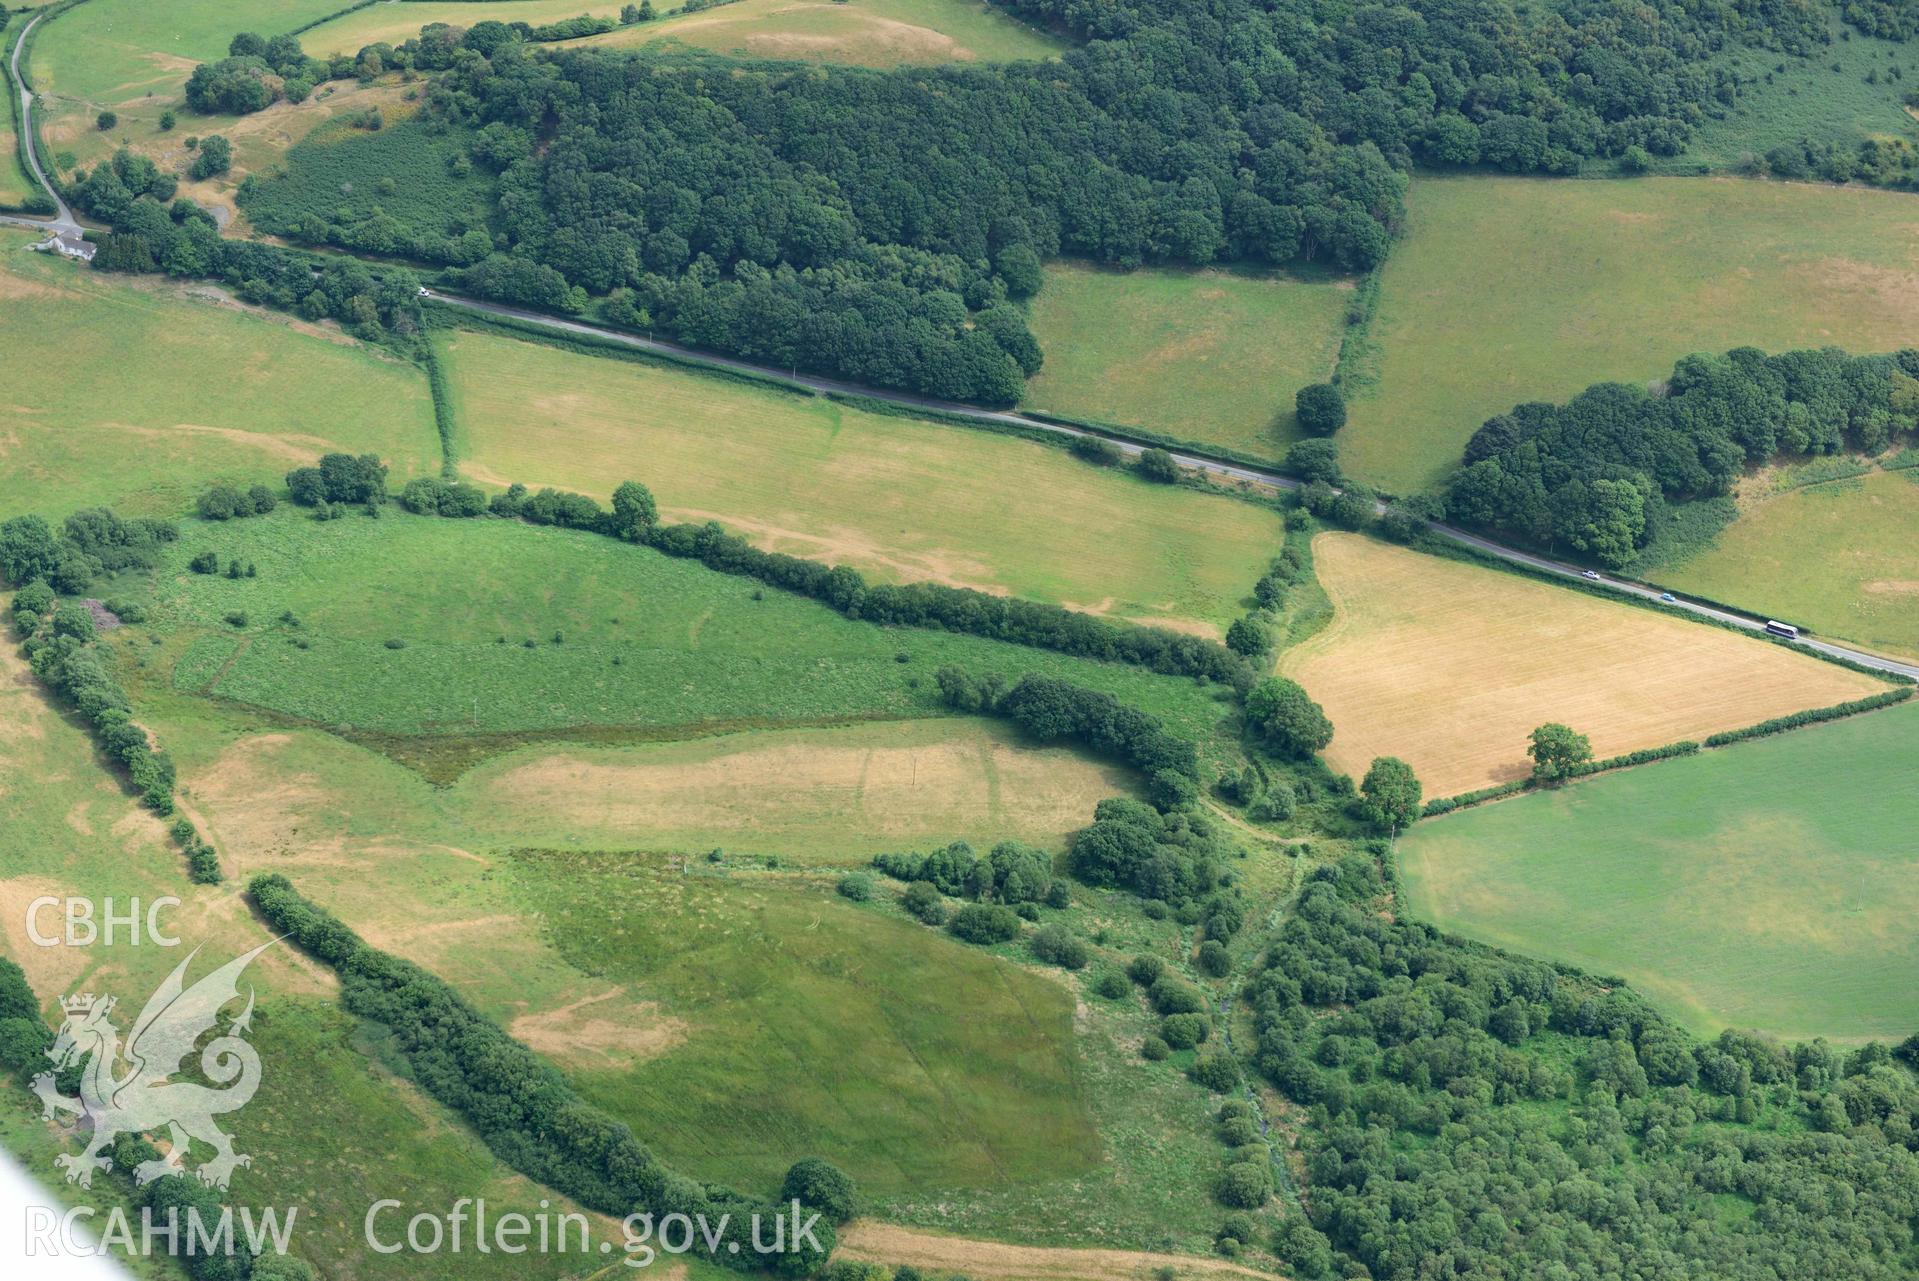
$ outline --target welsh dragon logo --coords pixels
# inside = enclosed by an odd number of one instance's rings
[[[141,1186],[165,1175],[185,1173],[190,1138],[213,1148],[215,1155],[192,1170],[203,1183],[225,1189],[235,1168],[251,1164],[251,1157],[235,1152],[231,1138],[216,1125],[214,1117],[240,1109],[252,1098],[262,1077],[259,1056],[243,1036],[249,1031],[255,998],[249,987],[244,1011],[199,1051],[199,1070],[214,1086],[168,1079],[183,1071],[202,1036],[216,1027],[222,1008],[239,997],[238,977],[271,942],[239,957],[187,987],[183,978],[198,949],[183,960],[147,1001],[123,1047],[111,1015],[117,1002],[89,994],[62,999],[64,1020],[48,1056],[59,1070],[85,1060],[77,1099],[59,1093],[53,1072],[43,1072],[31,1082],[49,1120],[61,1111],[90,1121],[93,1133],[84,1153],[54,1158],[67,1180],[88,1188],[95,1171],[109,1168],[112,1159],[102,1154],[119,1134],[169,1134],[167,1155],[138,1164],[133,1174]]]

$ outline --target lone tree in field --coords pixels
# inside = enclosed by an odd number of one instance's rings
[[[1532,776],[1536,781],[1551,782],[1566,778],[1580,765],[1592,760],[1592,750],[1589,738],[1560,723],[1548,723],[1537,728],[1530,735],[1529,754],[1534,762]]]
[[[1411,767],[1405,761],[1392,757],[1381,757],[1374,759],[1361,785],[1362,804],[1367,820],[1396,833],[1412,824],[1421,814],[1422,788]]]
[[[1265,740],[1278,751],[1292,756],[1307,757],[1324,748],[1333,738],[1333,726],[1320,707],[1297,682],[1281,677],[1268,677],[1254,687],[1246,699],[1246,710],[1249,721]]]
[[[1310,435],[1323,437],[1332,435],[1345,425],[1347,413],[1343,394],[1335,384],[1319,383],[1302,387],[1296,394],[1296,418],[1301,430]]]
[[[189,177],[195,181],[201,181],[228,172],[231,160],[231,146],[228,139],[220,135],[209,135],[199,140],[198,152],[189,168]]]

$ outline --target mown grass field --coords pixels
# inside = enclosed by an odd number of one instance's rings
[[[458,332],[441,340],[460,433],[462,469],[487,484],[553,485],[606,498],[624,478],[648,483],[668,516],[684,520],[717,519],[765,547],[836,563],[891,581],[937,581],[1046,600],[1119,617],[1189,626],[1215,636],[1233,619],[1283,536],[1278,514],[1238,500],[1159,485],[1088,466],[1053,448],[970,429],[875,414],[851,407],[671,368],[580,354],[492,335]]]
[[[261,732],[240,709],[224,709],[181,695],[163,701],[150,690],[142,700],[190,765],[191,796],[237,867],[265,871],[293,845],[348,858],[359,847],[442,851],[521,847],[582,849],[626,848],[701,856],[713,849],[807,866],[850,866],[890,849],[927,848],[961,838],[983,849],[1009,838],[1060,851],[1069,832],[1087,824],[1097,801],[1132,790],[1130,781],[1108,766],[1064,750],[1034,748],[991,723],[960,719],[747,732],[685,742],[615,746],[536,743],[482,762],[449,783],[436,785],[391,759],[314,730],[284,727]],[[250,813],[255,795],[273,797],[272,813]],[[379,875],[356,865],[355,876]]]
[[[1375,756],[1395,755],[1412,764],[1429,797],[1449,796],[1528,774],[1527,735],[1542,722],[1562,722],[1589,736],[1598,758],[1749,725],[1788,712],[1843,702],[1886,688],[1869,677],[1745,636],[1467,563],[1433,557],[1354,535],[1329,532],[1314,539],[1315,570],[1336,611],[1330,626],[1283,655],[1279,666],[1323,705],[1336,730],[1326,758],[1358,779]]]
[[[1051,59],[1070,45],[981,0],[741,0],[722,7],[689,14],[673,14],[662,4],[663,19],[571,43],[622,48],[680,45],[743,57],[824,62],[883,67],[977,61],[1002,62]]]
[[[712,848],[825,863],[856,863],[884,850],[966,840],[984,848],[1007,838],[1063,850],[1067,831],[1085,824],[1099,800],[1131,790],[1125,772],[1062,749],[1035,749],[995,723],[942,719],[785,731],[771,730],[692,741],[605,748],[533,748],[482,765],[458,781],[458,811],[473,827],[504,835],[530,824],[566,833],[575,846],[638,845],[648,849],[703,853]]]
[[[1901,707],[1599,778],[1419,824],[1399,843],[1404,880],[1412,910],[1447,929],[1627,979],[1696,1030],[1754,1026],[1790,1038],[1903,1038],[1919,1021],[1919,994],[1911,980],[1919,950],[1909,925],[1919,900],[1911,832],[1917,820],[1910,780],[1919,763],[1919,708]]]
[[[286,470],[334,449],[378,452],[397,477],[438,471],[439,444],[423,372],[332,331],[231,304],[214,287],[92,274],[56,257],[28,252],[34,233],[0,229],[0,348],[15,353],[0,391],[6,448],[0,455],[0,510],[63,517],[77,506],[110,503],[130,514],[174,515],[214,479],[275,480]]]
[[[528,855],[515,859],[508,874],[562,956],[603,983],[634,985],[685,1025],[681,1044],[643,1062],[575,1074],[588,1095],[646,1132],[654,1151],[703,1177],[770,1187],[798,1154],[817,1152],[840,1164],[874,1192],[1020,1182],[1089,1171],[1101,1154],[1080,1093],[1072,1055],[1073,1000],[1065,988],[921,926],[853,908],[819,884],[791,886],[774,879],[670,874],[657,862],[622,855]]]
[[[933,674],[945,662],[1010,676],[1045,670],[1108,691],[1161,715],[1192,738],[1206,739],[1225,710],[1221,692],[1138,669],[940,631],[880,628],[842,616],[821,604],[597,535],[487,519],[455,521],[391,511],[377,522],[358,512],[328,523],[288,504],[270,516],[218,524],[193,521],[166,553],[152,619],[176,689],[235,700],[335,727],[397,736],[538,733],[580,727],[610,727],[636,738],[682,738],[715,731],[944,715]],[[257,578],[190,574],[185,563],[204,550],[257,567]]]
[[[1409,233],[1383,268],[1381,306],[1372,335],[1379,349],[1376,386],[1355,394],[1340,439],[1343,465],[1354,476],[1401,493],[1427,487],[1456,466],[1465,443],[1486,418],[1529,400],[1562,400],[1598,380],[1659,380],[1683,354],[1751,345],[1774,351],[1834,344],[1862,354],[1910,345],[1919,320],[1919,203],[1898,192],[1735,179],[1646,178],[1624,182],[1476,177],[1416,180],[1409,194]]]
[[[236,5],[213,0],[89,0],[47,21],[34,35],[28,67],[37,91],[46,96],[39,105],[42,135],[51,154],[71,153],[83,167],[109,155],[118,144],[177,148],[186,134],[225,133],[235,117],[197,115],[183,108],[183,87],[195,64],[224,57],[233,36],[242,30],[277,35],[342,7],[338,0],[248,0]],[[158,129],[159,115],[171,106],[180,118],[172,139],[163,138]],[[111,131],[96,130],[95,116],[110,107],[120,118]]]
[[[1137,270],[1127,273],[1062,262],[1047,267],[1044,286],[1032,304],[1031,327],[1046,357],[1042,371],[1027,383],[1024,406],[1150,430],[1276,458],[1297,435],[1292,403],[1298,387],[1330,378],[1353,289],[1337,279],[1242,276],[1220,271]]]
[[[1912,534],[1919,528],[1919,473],[1875,471],[1865,476],[1799,487],[1780,493],[1742,493],[1739,518],[1719,533],[1712,545],[1683,560],[1651,571],[1659,580],[1680,590],[1738,604],[1873,648],[1904,655],[1919,655],[1919,549]]]
[[[439,22],[466,28],[482,21],[524,22],[535,26],[584,15],[618,20],[622,0],[513,0],[510,11],[489,7],[499,0],[409,0],[405,3],[383,3],[344,14],[301,35],[302,46],[310,56],[322,57],[355,53],[369,45],[382,42],[397,46],[409,39],[417,38],[422,27]]]

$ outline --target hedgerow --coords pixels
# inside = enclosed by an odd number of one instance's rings
[[[98,748],[121,767],[148,809],[161,816],[173,814],[176,773],[172,760],[133,718],[130,698],[112,675],[91,605],[77,600],[62,601],[44,576],[50,573],[77,591],[100,572],[151,569],[159,546],[177,538],[177,528],[163,521],[124,521],[107,508],[77,512],[64,523],[59,539],[36,517],[17,517],[0,525],[0,574],[17,587],[11,613],[32,672],[81,716]],[[216,851],[199,837],[190,820],[178,819],[169,831],[187,859],[190,879],[198,883],[216,883],[223,877]],[[143,611],[122,604],[121,622],[137,621]]]
[[[759,549],[715,523],[659,526],[653,495],[643,486],[629,480],[616,489],[614,511],[608,512],[590,497],[547,488],[534,493],[517,484],[490,500],[492,515],[567,528],[587,529],[646,545],[672,557],[697,560],[716,571],[750,578],[822,602],[846,616],[884,626],[932,628],[1045,649],[1099,661],[1128,663],[1161,673],[1214,679],[1240,688],[1251,684],[1253,670],[1244,658],[1216,643],[1151,627],[1100,618],[1059,606],[936,584],[869,584],[857,570]],[[454,495],[463,487],[433,480],[415,483],[419,510],[427,508],[426,495]],[[308,486],[295,491],[296,500],[361,501],[361,492],[340,500]],[[1162,765],[1192,773],[1189,744],[1183,753],[1173,748]],[[319,470],[332,463],[343,474],[354,461],[345,455],[328,455]],[[442,515],[471,515],[464,503]]]
[[[956,710],[1004,716],[1040,742],[1070,741],[1128,764],[1150,777],[1165,772],[1189,779],[1197,778],[1197,752],[1194,744],[1171,733],[1153,715],[1121,703],[1110,694],[1082,687],[1058,678],[1030,672],[1009,690],[992,678],[976,678],[960,667],[942,667],[935,675],[943,698]]]
[[[1718,747],[1745,740],[1774,734],[1803,726],[1847,717],[1899,703],[1913,696],[1915,687],[1905,686],[1867,697],[1819,709],[1812,709],[1768,720],[1745,728],[1713,734],[1704,741],[1707,747]]]
[[[737,1270],[751,1270],[770,1261],[750,1248],[748,1221],[756,1214],[769,1218],[779,1211],[717,1185],[703,1185],[669,1170],[634,1138],[630,1130],[586,1101],[548,1064],[476,1010],[447,983],[414,964],[370,947],[338,920],[299,895],[285,877],[273,873],[254,878],[247,889],[252,902],[269,925],[339,974],[346,1009],[389,1028],[420,1086],[468,1120],[494,1153],[514,1168],[600,1212],[621,1217],[635,1212],[705,1214],[719,1235],[709,1258]],[[817,1271],[833,1248],[834,1233],[823,1225],[814,1230],[824,1248],[817,1254],[797,1243],[777,1260],[776,1270],[793,1276]]]

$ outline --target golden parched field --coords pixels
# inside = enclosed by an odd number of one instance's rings
[[[983,0],[739,0],[724,6],[688,14],[670,11],[667,4],[658,5],[663,18],[561,46],[589,45],[624,48],[675,44],[743,57],[885,67],[978,61],[1003,62],[1050,59],[1070,46]]]
[[[490,762],[458,781],[473,822],[504,831],[520,816],[537,813],[546,827],[562,827],[578,844],[613,846],[641,841],[647,848],[700,852],[716,846],[745,853],[770,853],[828,863],[856,863],[884,850],[966,839],[982,849],[1010,837],[1055,850],[1101,799],[1129,791],[1123,772],[1064,749],[1022,746],[1001,726],[970,721],[931,720],[778,731],[608,749],[537,749]]]
[[[1280,668],[1323,705],[1336,730],[1326,757],[1334,767],[1360,777],[1375,756],[1395,755],[1411,763],[1429,797],[1447,796],[1519,778],[1528,773],[1527,736],[1538,725],[1557,720],[1589,736],[1599,758],[1741,727],[1798,710],[1835,704],[1886,688],[1869,677],[1745,636],[1473,565],[1429,556],[1350,534],[1328,533],[1314,539],[1315,568],[1336,612],[1330,627],[1282,656]]]
[[[1067,604],[1080,609],[1219,636],[1284,537],[1277,513],[1235,499],[1157,485],[1086,465],[1053,448],[972,429],[870,413],[848,406],[670,368],[575,353],[494,335],[460,332],[440,340],[460,433],[462,470],[485,484],[551,485],[605,498],[626,478],[649,484],[669,520],[718,520],[767,548],[844,564],[889,581],[935,581]]]

